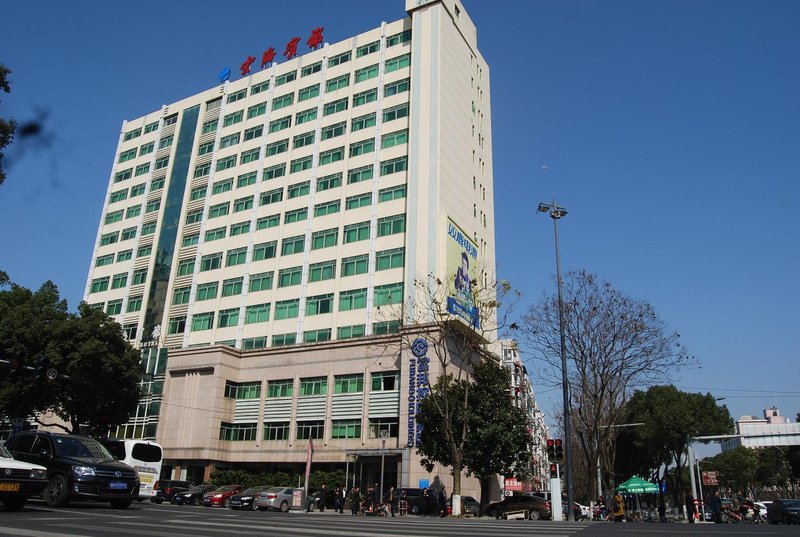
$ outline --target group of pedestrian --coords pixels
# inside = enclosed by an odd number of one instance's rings
[[[352,487],[349,492],[343,487],[338,487],[333,492],[335,500],[334,510],[343,515],[345,504],[349,498],[352,517],[361,514],[369,515],[398,516],[406,515],[410,504],[405,488],[399,490],[392,486],[380,498],[380,490],[377,484],[363,491],[357,486]],[[423,490],[423,499],[422,514],[433,514],[437,516],[446,517],[448,513],[446,492],[445,487],[441,487],[438,494],[428,489]],[[320,491],[319,504],[320,513],[324,511],[330,492],[324,484]]]
[[[394,516],[397,511],[397,504],[400,497],[396,495],[394,487],[390,487],[389,491],[385,493],[383,498],[381,498],[380,490],[377,484],[373,487],[368,487],[366,492],[362,495],[361,487],[352,487],[349,496],[351,504],[351,512],[353,516],[360,514],[381,514]],[[345,501],[344,494],[341,498],[342,509],[338,511],[342,514]],[[344,493],[344,489],[342,489],[342,495]]]
[[[722,500],[718,490],[712,493],[706,500],[707,506],[712,515],[712,519],[714,523],[722,523]],[[687,514],[688,522],[693,523],[699,518],[699,514],[694,496],[691,491],[687,489],[684,496],[684,502]],[[623,522],[625,515],[624,502],[622,497],[617,491],[613,498],[613,507],[612,514],[614,522]]]

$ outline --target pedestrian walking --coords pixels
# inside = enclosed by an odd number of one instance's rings
[[[722,522],[722,502],[717,489],[708,499],[708,504],[711,511],[714,523],[721,524]]]
[[[686,488],[685,491],[685,495],[684,500],[687,516],[689,523],[695,523],[695,503],[694,497],[690,489]]]
[[[623,522],[625,513],[624,502],[623,498],[619,492],[616,492],[613,497],[613,510],[614,522]]]
[[[328,491],[326,485],[327,484],[323,484],[320,491],[319,502],[319,511],[323,513],[327,504],[328,495]]]
[[[357,516],[360,506],[361,499],[358,487],[353,487],[351,494],[351,504],[352,516]]]
[[[391,517],[395,517],[397,498],[396,492],[393,486],[389,490],[388,495],[388,499],[391,515]]]
[[[447,516],[447,508],[446,501],[447,503],[447,498],[444,485],[442,486],[438,494],[438,499],[437,504],[438,512],[439,516],[443,518]]]

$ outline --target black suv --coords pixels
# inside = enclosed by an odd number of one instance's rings
[[[113,458],[106,448],[95,439],[76,435],[64,435],[41,431],[25,431],[11,436],[6,442],[6,447],[17,459],[41,465],[47,468],[49,483],[42,495],[50,507],[64,506],[71,500],[90,500],[110,502],[113,508],[125,509],[138,497],[140,485],[138,474],[133,468]]]
[[[407,512],[415,514],[431,514],[437,512],[437,493],[429,489],[415,488],[403,488],[397,491],[398,498],[402,499],[402,493],[406,492]]]
[[[155,483],[154,488],[155,495],[151,498],[151,502],[159,504],[163,503],[164,501],[171,503],[174,497],[177,493],[189,490],[194,486],[192,482],[180,480],[160,480]]]

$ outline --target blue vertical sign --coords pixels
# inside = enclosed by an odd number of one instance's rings
[[[411,345],[411,350],[414,357],[409,360],[408,416],[407,447],[413,447],[418,446],[422,430],[422,425],[416,422],[416,417],[418,410],[418,405],[420,401],[428,396],[430,391],[429,380],[429,360],[427,356],[428,345],[425,339],[421,338],[417,338]]]

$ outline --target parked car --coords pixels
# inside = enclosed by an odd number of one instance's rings
[[[230,497],[234,494],[242,492],[244,489],[243,485],[225,485],[204,494],[202,502],[204,506],[226,507],[230,507]]]
[[[500,501],[492,502],[487,506],[486,513],[491,517],[500,518],[505,514],[511,512],[528,511],[528,518],[532,520],[547,519],[551,518],[551,509],[550,502],[542,497],[529,494],[520,494],[518,495],[507,496]]]
[[[208,492],[214,490],[219,487],[212,485],[197,485],[186,491],[176,493],[173,498],[172,503],[179,505],[193,505],[197,506],[202,503],[203,495]]]
[[[48,472],[48,484],[42,495],[50,507],[67,505],[70,500],[90,500],[108,502],[116,509],[126,509],[139,495],[140,483],[138,473],[130,466],[115,459],[102,444],[95,439],[83,436],[58,434],[35,430],[13,434],[6,442],[6,446],[15,458],[46,467]]]
[[[271,487],[256,494],[254,502],[257,509],[264,511],[270,509],[279,510],[283,512],[288,512],[292,506],[294,491],[299,489],[288,487]]]
[[[466,515],[479,516],[480,507],[480,503],[471,496],[465,496],[461,496],[463,507],[462,515]],[[452,508],[451,501],[449,497],[446,503],[447,507],[447,513],[452,515]]]
[[[229,506],[232,509],[249,509],[256,510],[255,499],[256,494],[269,488],[269,486],[256,486],[247,489],[230,497]]]
[[[154,485],[155,496],[151,498],[151,502],[159,504],[165,501],[170,503],[176,493],[186,491],[192,488],[194,484],[189,481],[175,480],[159,480]]]
[[[6,511],[17,511],[21,510],[30,496],[40,494],[48,484],[47,469],[43,466],[22,461],[15,460],[6,448],[0,445],[0,498]]]
[[[778,523],[793,524],[800,523],[800,499],[780,499],[773,502],[767,506],[767,516],[769,523],[774,524]]]

